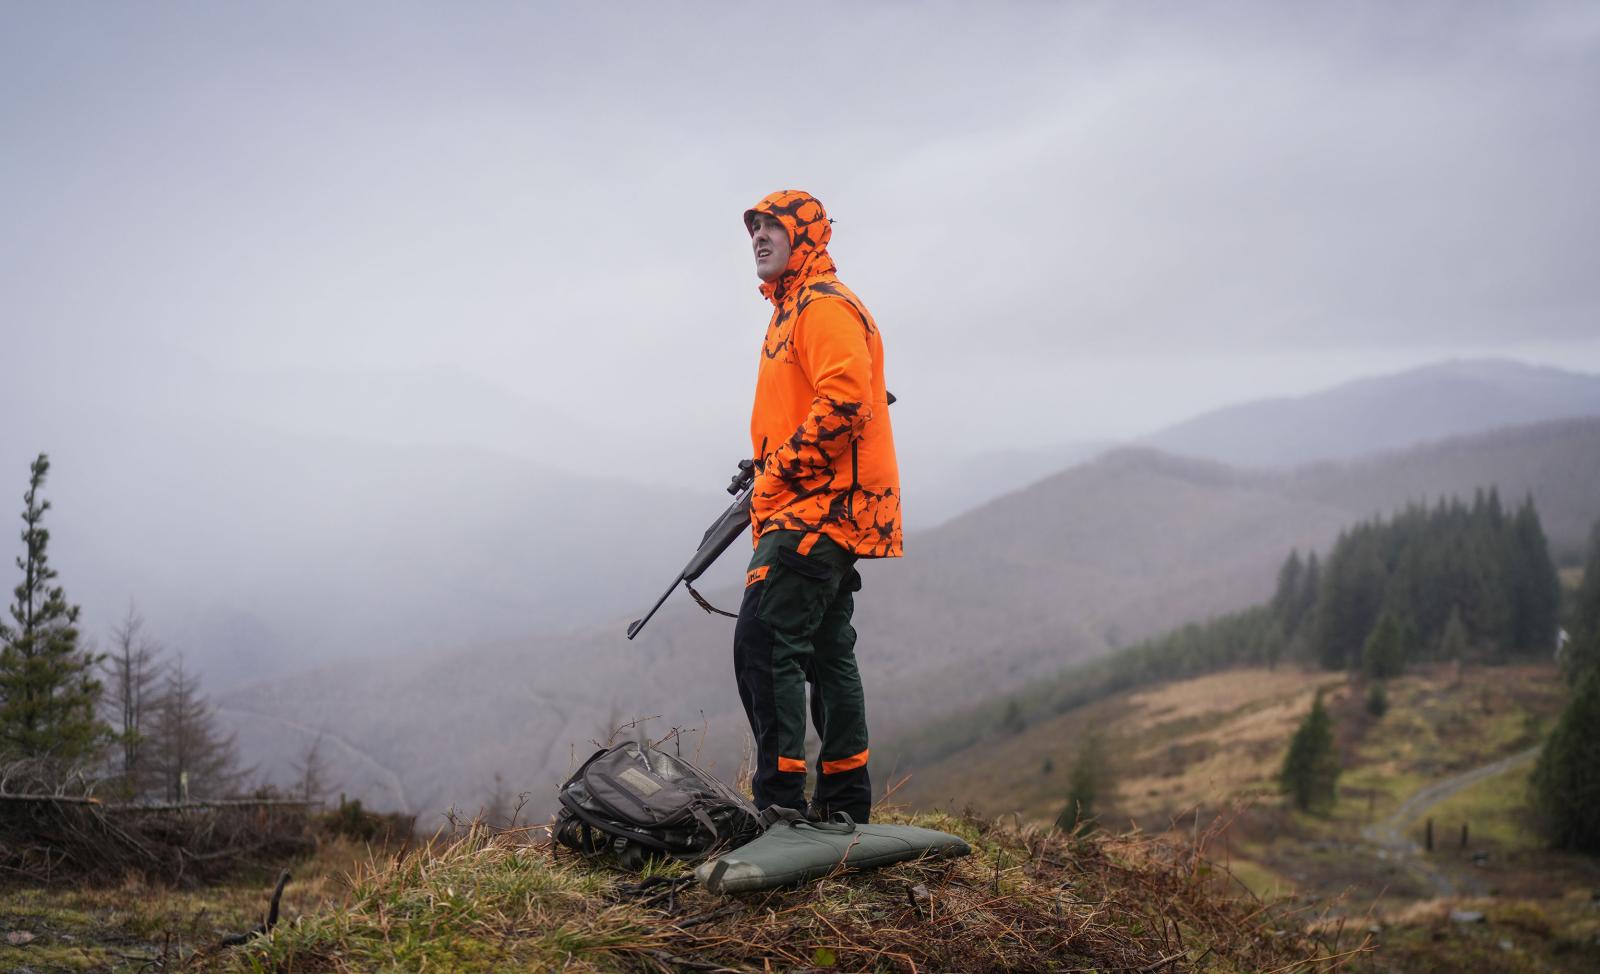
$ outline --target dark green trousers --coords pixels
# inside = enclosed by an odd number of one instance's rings
[[[752,786],[756,805],[805,809],[807,686],[810,690],[810,716],[821,740],[812,810],[821,815],[843,810],[859,823],[868,821],[871,802],[864,696],[854,653],[856,634],[851,624],[855,593],[861,586],[855,555],[824,536],[772,530],[760,538],[751,561],[735,632],[734,656],[739,692],[755,739],[756,763]]]

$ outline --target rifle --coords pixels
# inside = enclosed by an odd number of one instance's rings
[[[751,497],[755,473],[753,459],[739,461],[738,469],[727,489],[736,499],[712,524],[704,534],[699,547],[684,568],[645,616],[631,623],[627,630],[627,638],[632,640],[662,605],[681,582],[698,604],[707,611],[729,616],[736,615],[715,608],[696,591],[691,584],[750,526]]]
[[[681,582],[697,603],[708,612],[736,618],[736,613],[730,613],[713,606],[693,588],[692,584],[750,525],[751,498],[755,474],[755,460],[747,459],[739,461],[738,470],[726,490],[737,498],[713,523],[704,534],[700,545],[685,567],[644,617],[631,623],[627,630],[627,638],[632,640],[667,599]],[[891,405],[898,400],[890,391],[886,396],[886,402]]]

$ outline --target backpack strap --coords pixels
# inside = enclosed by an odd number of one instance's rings
[[[695,819],[705,830],[710,843],[716,843],[719,837],[719,832],[716,825],[704,809],[699,801],[691,806],[690,810]]]

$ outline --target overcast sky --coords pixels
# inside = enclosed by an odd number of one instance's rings
[[[883,325],[899,435],[915,449],[957,440],[965,451],[1139,434],[1208,407],[1454,356],[1497,354],[1600,372],[1600,4],[802,4],[5,3],[0,9],[0,315],[6,373],[57,384],[137,371],[154,387],[226,397],[238,372],[452,372],[542,404],[597,431],[592,462],[738,456],[745,444],[757,344],[766,319],[739,213],[774,188],[809,188],[830,207],[840,270]]]

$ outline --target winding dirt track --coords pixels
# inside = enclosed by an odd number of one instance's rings
[[[1466,893],[1479,896],[1483,891],[1481,881],[1472,876],[1458,876],[1442,865],[1421,858],[1422,846],[1406,834],[1408,826],[1424,816],[1433,807],[1477,783],[1533,761],[1541,749],[1534,747],[1427,786],[1416,792],[1387,817],[1362,829],[1363,838],[1379,847],[1387,858],[1404,866],[1430,883],[1439,898]]]

